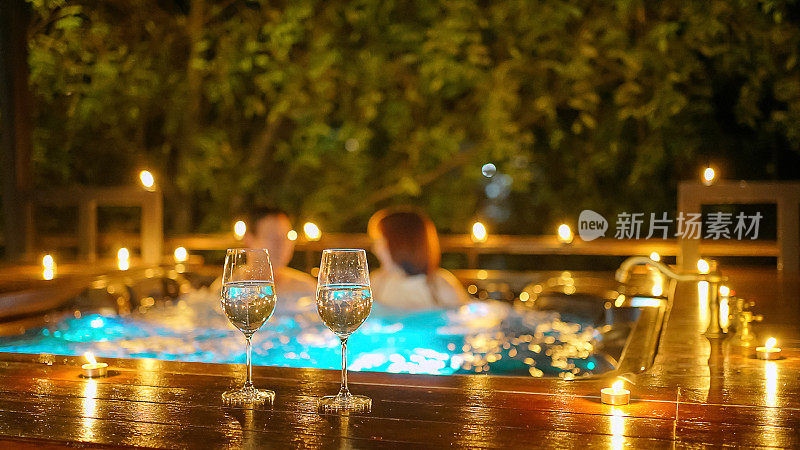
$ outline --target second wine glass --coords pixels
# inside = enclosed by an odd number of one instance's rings
[[[254,387],[252,379],[251,337],[272,315],[276,305],[276,295],[274,286],[273,275],[267,249],[228,249],[226,257],[222,281],[221,306],[230,322],[244,334],[246,341],[246,354],[247,372],[245,385],[241,388],[223,393],[223,400],[227,403],[272,403],[275,393],[270,390],[259,390]]]
[[[358,249],[327,249],[323,251],[319,272],[316,296],[318,312],[324,324],[340,338],[342,357],[342,383],[338,395],[322,397],[319,404],[321,409],[331,411],[367,411],[371,409],[371,399],[362,395],[354,395],[350,393],[347,382],[347,338],[357,330],[370,314],[372,303],[372,294],[365,250]]]

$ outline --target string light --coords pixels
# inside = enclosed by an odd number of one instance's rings
[[[129,257],[130,259],[130,254],[128,248],[123,247],[118,250],[117,254],[118,264],[118,268],[121,270],[128,270],[130,266]]]
[[[155,181],[154,177],[150,171],[146,170],[142,170],[139,175],[140,180],[145,189],[152,192],[155,188]]]
[[[480,243],[487,241],[488,234],[485,226],[480,222],[475,222],[472,227],[472,238],[473,242]]]
[[[177,247],[174,252],[174,258],[176,262],[185,262],[188,258],[188,253],[187,251],[184,247],[180,246],[182,247]]]
[[[49,253],[43,257],[42,261],[43,271],[42,275],[44,280],[53,280],[55,273],[55,262],[53,257]]]
[[[318,226],[312,222],[306,222],[303,227],[304,232],[306,236],[309,241],[318,241],[321,237],[321,232]]]
[[[702,177],[703,182],[706,186],[710,186],[714,181],[716,177],[716,175],[715,171],[712,167],[708,167],[704,169]]]
[[[559,242],[564,244],[568,244],[572,242],[573,238],[573,234],[570,228],[567,224],[560,224],[557,230],[558,238]]]
[[[247,230],[247,227],[245,222],[240,220],[234,224],[234,233],[237,239],[241,240],[244,236]]]

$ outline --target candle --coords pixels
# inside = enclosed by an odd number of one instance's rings
[[[102,377],[107,375],[107,370],[108,364],[104,363],[98,363],[94,356],[91,352],[86,352],[85,356],[89,363],[82,365],[83,376],[91,378],[98,377]]]
[[[766,342],[765,347],[756,347],[756,355],[758,359],[768,360],[772,360],[779,359],[780,355],[781,349],[775,346],[777,341],[774,337],[770,337]]]
[[[601,400],[603,404],[618,405],[624,405],[629,403],[630,399],[630,391],[623,388],[623,380],[619,380],[612,384],[612,388],[605,388],[601,390]]]

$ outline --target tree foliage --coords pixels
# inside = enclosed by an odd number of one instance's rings
[[[192,210],[192,229],[205,231],[225,228],[240,210],[257,201],[278,204],[304,218],[315,218],[329,229],[360,229],[375,208],[398,202],[422,204],[441,228],[465,233],[470,218],[480,215],[494,216],[497,228],[520,232],[540,232],[586,208],[609,213],[622,210],[667,211],[674,207],[677,180],[696,177],[700,165],[712,159],[740,178],[781,177],[780,155],[800,149],[800,29],[794,1],[716,0],[699,1],[477,0],[417,1],[384,0],[172,2],[149,0],[127,2],[34,0],[36,19],[30,35],[31,84],[36,97],[35,161],[40,183],[131,184],[139,167],[156,171],[168,195],[168,214]],[[488,199],[481,164],[495,163],[506,182]]]

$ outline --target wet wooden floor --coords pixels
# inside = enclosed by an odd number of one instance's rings
[[[110,359],[110,377],[89,380],[80,377],[81,358],[46,355],[0,354],[0,445],[18,448],[74,446],[128,446],[178,448],[247,447],[259,448],[334,447],[411,447],[418,448],[465,447],[558,448],[582,446],[656,448],[734,445],[776,447],[800,447],[800,354],[798,340],[796,289],[760,288],[767,285],[764,276],[742,276],[738,286],[733,272],[731,285],[740,292],[755,298],[767,313],[761,332],[779,333],[786,358],[770,362],[753,359],[748,351],[704,338],[695,284],[680,285],[655,364],[647,372],[635,376],[631,404],[617,407],[600,404],[599,393],[611,380],[569,381],[474,375],[464,376],[435,376],[374,373],[351,373],[351,391],[373,397],[373,411],[365,414],[320,414],[315,407],[317,397],[337,392],[340,373],[330,370],[260,367],[254,369],[256,385],[276,391],[275,404],[256,408],[225,407],[219,394],[244,380],[244,367],[234,365]]]

